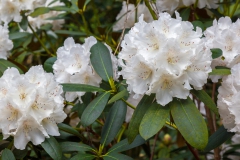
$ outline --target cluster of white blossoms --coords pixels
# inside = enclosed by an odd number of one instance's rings
[[[8,68],[0,79],[0,110],[1,108],[0,127],[1,131],[5,139],[10,136],[14,136],[14,146],[19,149],[24,149],[29,141],[30,141],[35,145],[41,144],[45,139],[45,137],[49,137],[49,135],[56,136],[60,135],[58,130],[57,123],[61,123],[66,117],[66,115],[63,110],[64,105],[63,103],[64,101],[61,95],[63,91],[61,86],[54,81],[54,77],[52,73],[47,73],[43,70],[42,66],[35,66],[30,68],[26,74],[20,74],[16,68]]]
[[[102,80],[100,76],[95,72],[91,64],[90,59],[90,50],[93,45],[97,43],[97,41],[94,37],[90,37],[85,39],[85,43],[81,45],[82,44],[75,43],[73,38],[67,38],[64,42],[64,46],[59,48],[57,51],[57,59],[54,64],[53,66],[54,72],[56,79],[57,82],[62,83],[75,83],[86,84],[94,86],[99,86]],[[78,97],[80,98],[86,93],[84,92],[68,92],[64,95],[67,101],[72,101]],[[113,70],[116,71],[117,67],[117,62],[116,57],[111,54],[113,64]],[[111,53],[111,49],[107,46],[110,52]]]
[[[143,22],[143,16],[139,17],[139,22],[126,34],[121,44],[122,50],[119,54],[119,64],[122,68],[120,73],[126,81],[130,93],[134,93],[136,98],[140,95],[156,93],[157,102],[163,106],[169,103],[173,97],[184,99],[186,99],[189,94],[189,90],[192,89],[190,85],[191,85],[196,89],[201,89],[203,85],[207,82],[208,74],[211,70],[211,52],[205,48],[203,41],[201,40],[202,34],[201,29],[197,27],[195,32],[192,24],[184,20],[183,22],[176,11],[176,19],[174,19],[167,13],[163,13],[159,14],[159,19],[149,23]]]
[[[8,59],[7,58],[9,54],[8,52],[13,48],[13,43],[9,38],[9,34],[8,36],[9,31],[6,25],[2,26],[0,24],[0,58],[4,59]]]
[[[230,132],[236,132],[240,133],[240,108],[239,110],[240,101],[239,96],[240,98],[240,80],[239,82],[240,76],[240,63],[235,65],[231,68],[231,75],[223,77],[222,80],[222,85],[218,88],[218,93],[219,91],[217,104],[218,108],[224,127]]]
[[[7,24],[12,20],[16,22],[21,22],[22,18],[22,17],[20,14],[21,11],[24,10],[31,12],[36,8],[42,6],[45,4],[46,0],[0,0],[0,23],[1,21]]]
[[[231,68],[234,65],[240,62],[239,60],[240,52],[240,45],[239,47],[240,41],[240,19],[239,19],[234,23],[232,23],[231,19],[228,17],[221,17],[218,21],[216,20],[213,21],[213,26],[210,27],[206,29],[204,33],[205,37],[206,46],[210,49],[215,48],[220,48],[222,51],[222,56],[221,56],[217,58],[212,61],[212,66],[213,70],[216,66],[222,66]],[[217,82],[219,78],[223,77],[221,76],[210,76],[213,82]]]

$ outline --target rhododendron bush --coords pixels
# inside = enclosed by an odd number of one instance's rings
[[[137,159],[141,160],[184,159],[239,159],[240,112],[240,18],[240,0],[82,0],[0,0],[0,134],[1,138],[0,147],[1,159],[6,160],[22,159],[87,160],[126,160]]]

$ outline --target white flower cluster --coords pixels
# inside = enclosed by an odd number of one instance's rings
[[[158,16],[161,18],[150,23],[143,22],[143,16],[140,17],[139,21],[125,36],[121,44],[122,50],[119,54],[119,64],[122,68],[121,74],[126,81],[130,93],[135,93],[135,99],[140,95],[147,94],[156,93],[157,102],[163,106],[169,103],[172,99],[174,97],[186,99],[189,94],[189,90],[192,89],[190,85],[191,85],[196,89],[201,89],[202,87],[207,81],[208,74],[211,70],[210,64],[212,59],[210,51],[205,49],[204,43],[201,39],[202,33],[201,29],[197,27],[195,32],[191,23],[186,21],[182,21],[177,12],[176,15],[177,19],[173,19],[168,13],[162,13]]]
[[[230,132],[236,132],[240,133],[240,108],[239,110],[240,101],[239,96],[240,98],[240,80],[239,82],[240,76],[240,63],[235,65],[231,68],[231,75],[223,77],[222,81],[222,85],[220,86],[218,90],[219,92],[218,99],[217,103],[219,112],[224,126]]]
[[[63,111],[64,104],[63,103],[63,99],[61,96],[62,92],[62,86],[58,85],[54,80],[54,76],[50,73],[46,73],[41,66],[35,66],[30,68],[26,74],[19,74],[19,71],[15,68],[10,68],[5,71],[3,75],[0,79],[0,108],[1,112],[0,123],[0,128],[5,139],[10,136],[14,136],[14,146],[19,149],[24,149],[30,140],[34,145],[38,145],[44,141],[45,137],[49,137],[49,135],[57,136],[60,135],[58,129],[57,124],[63,121],[66,117],[66,115]]]
[[[157,8],[159,12],[163,12],[165,11],[171,14],[174,13],[175,10],[180,7],[193,5],[194,4],[196,3],[196,0],[170,0],[172,1],[166,0],[157,0],[156,3]],[[198,0],[198,2],[197,7],[200,8],[205,8],[203,7],[212,8],[216,8],[218,7],[217,2],[218,4],[219,0]]]
[[[32,11],[36,8],[44,5],[46,1],[47,0],[0,0],[0,21],[2,21],[7,24],[11,21],[20,22],[22,18],[20,14],[21,11],[23,10],[27,10],[31,12]]]
[[[0,58],[5,59],[7,59],[8,55],[8,53],[13,47],[13,43],[9,38],[9,34],[8,36],[9,31],[6,25],[2,26],[0,24]]]
[[[34,17],[28,16],[28,20],[31,25],[32,26],[34,30],[38,29],[42,26],[46,24],[52,24],[52,28],[53,30],[57,30],[62,28],[62,25],[66,22],[62,19],[50,20],[47,18],[51,18],[56,17],[60,14],[65,13],[64,11],[50,11],[50,12],[40,15],[36,17]],[[63,6],[65,6],[65,4],[59,1],[47,0],[45,7]],[[31,32],[31,30],[29,29],[26,31]]]
[[[240,52],[240,45],[239,47],[240,41],[240,19],[239,19],[234,23],[232,23],[231,19],[228,17],[221,17],[218,21],[214,19],[213,26],[210,27],[206,29],[204,33],[205,37],[206,47],[211,48],[209,49],[215,48],[219,48],[223,51],[222,56],[221,56],[217,58],[212,61],[212,66],[213,70],[216,66],[222,66],[231,68],[234,65],[240,62],[239,60]],[[213,82],[217,82],[219,78],[223,77],[221,76],[210,76]]]
[[[97,43],[97,41],[94,37],[90,37],[85,39],[85,43],[83,45],[75,43],[73,38],[67,38],[64,43],[64,46],[59,48],[57,51],[57,59],[54,64],[53,66],[54,72],[56,79],[57,82],[62,83],[75,83],[86,84],[95,86],[99,86],[102,80],[99,76],[94,70],[91,64],[90,59],[90,50],[93,45]],[[65,96],[66,100],[69,101],[73,101],[75,98],[80,97],[86,93],[84,92],[67,92]],[[113,71],[115,71],[116,73],[117,67],[117,61],[116,57],[111,54],[111,56],[113,64]],[[106,45],[111,53],[112,52],[109,46]]]

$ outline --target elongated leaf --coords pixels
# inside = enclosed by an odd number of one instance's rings
[[[27,30],[28,26],[28,20],[26,15],[24,14],[20,15],[22,16],[22,19],[20,23],[19,24],[22,30],[23,29],[25,32]]]
[[[184,9],[180,12],[180,18],[181,16],[183,21],[188,21],[190,14],[191,9],[189,7]]]
[[[45,61],[45,62],[43,66],[45,71],[48,72],[54,73],[53,72],[53,68],[52,67],[54,63],[57,59],[57,57],[51,57],[49,58]]]
[[[103,92],[106,90],[102,90],[104,89],[98,87],[85,84],[79,84],[69,83],[65,83],[60,85],[64,86],[63,87],[63,91],[68,92],[81,92],[79,91],[88,92],[93,92],[97,91],[99,92]]]
[[[92,124],[101,114],[105,107],[109,98],[110,94],[109,92],[104,92],[106,93],[103,93],[93,100],[87,107],[84,111],[82,115],[81,120],[83,126],[88,126]]]
[[[32,34],[28,33],[29,32],[13,32],[15,33],[10,33],[9,35],[9,39],[13,40],[18,39],[25,37],[27,37]]]
[[[129,142],[131,143],[139,133],[139,127],[143,117],[147,110],[150,106],[152,102],[155,97],[155,95],[147,96],[146,94],[141,100],[136,108],[134,112],[128,128],[128,130],[127,137]]]
[[[125,151],[136,147],[141,145],[145,143],[145,140],[139,135],[137,135],[133,142],[130,145],[127,139],[125,139],[121,141],[114,145],[112,146],[114,147],[110,148],[109,152],[106,154],[114,153],[112,152],[116,153]]]
[[[47,7],[38,7],[40,8],[36,8],[35,11],[30,14],[31,17],[36,17],[43,14],[47,13],[51,10]]]
[[[23,72],[19,67],[12,63],[4,59],[0,59],[0,76],[2,76],[4,72],[7,68],[12,67],[17,68],[22,75]]]
[[[79,132],[70,126],[63,123],[59,123],[58,125],[59,129],[66,132],[80,137],[81,136]]]
[[[208,132],[206,124],[202,116],[193,102],[189,97],[188,99],[184,100],[185,99],[179,100],[174,99],[170,104],[171,109],[171,113],[175,123],[178,128],[178,129],[187,142],[194,147],[201,150],[205,148],[207,144],[208,140]]]
[[[96,44],[92,46],[90,50],[91,54],[90,57],[91,63],[94,69],[98,74],[104,81],[108,82],[111,77],[113,77],[113,73],[112,64],[110,53],[108,49],[103,43],[99,42],[96,43]]]
[[[134,159],[126,155],[117,153],[112,153],[110,154],[104,155],[103,158],[105,160],[132,160]]]
[[[78,154],[74,156],[69,160],[92,160],[96,157],[94,155],[83,153],[78,153]]]
[[[61,11],[72,12],[71,8],[69,8],[65,6],[55,6],[48,9],[51,9],[49,10],[56,11]]]
[[[85,33],[76,31],[62,30],[57,30],[53,32],[56,32],[54,33],[61,34],[65,34],[75,36],[83,36],[87,34]]]
[[[58,143],[55,139],[54,137],[50,136],[50,138],[46,138],[44,142],[41,143],[41,145],[44,149],[51,157],[52,158],[55,160],[61,160],[62,158],[62,152],[61,148]]]
[[[209,75],[224,75],[222,76],[227,75],[231,74],[231,73],[230,69],[213,69],[212,72],[209,73]]]
[[[208,152],[218,147],[233,136],[235,134],[231,132],[226,131],[228,130],[223,127],[225,126],[222,126],[218,128],[218,130],[209,137],[208,143],[205,149],[203,150],[206,152]]]
[[[121,91],[112,97],[108,102],[108,104],[112,103],[122,98],[127,95],[128,95],[128,91],[125,89]]]
[[[196,31],[196,27],[198,27],[202,29],[203,31],[204,29],[204,24],[200,21],[193,21],[192,24],[194,27],[195,32]]]
[[[101,137],[101,144],[105,145],[105,146],[109,144],[114,138],[117,134],[121,126],[125,119],[127,108],[126,104],[122,101],[120,100],[116,102],[115,102],[111,108],[109,114],[108,112],[107,118],[102,130]]]
[[[211,48],[212,56],[213,60],[214,59],[219,57],[222,56],[222,50],[218,48],[213,48],[212,50]]]
[[[219,115],[218,110],[216,105],[213,101],[211,97],[203,90],[192,90],[191,93],[193,94],[200,100],[212,111],[217,115]]]
[[[140,125],[139,131],[141,136],[146,140],[156,134],[164,125],[169,116],[170,108],[167,106],[164,107],[156,103],[154,103],[154,104],[150,106],[143,118]]]
[[[2,153],[2,160],[15,160],[14,153],[13,155],[12,151],[6,148],[5,148]]]
[[[92,149],[91,147],[85,144],[74,142],[64,142],[60,143],[61,148],[63,152],[67,152],[76,151],[80,152],[91,151]]]

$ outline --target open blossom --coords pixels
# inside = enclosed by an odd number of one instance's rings
[[[212,66],[213,70],[216,66],[222,66],[231,68],[234,65],[240,62],[239,60],[240,52],[240,46],[239,48],[240,40],[240,19],[239,19],[234,23],[232,23],[231,19],[228,17],[221,17],[218,21],[214,19],[213,26],[207,28],[205,32],[204,31],[206,46],[211,49],[214,48],[220,48],[222,51],[222,56],[221,56],[217,58],[212,61]],[[217,82],[220,77],[221,79],[221,76],[210,76],[213,82]]]
[[[9,33],[8,29],[6,25],[2,26],[0,24],[0,58],[5,59],[7,59],[8,55],[8,53],[13,47],[13,43],[9,38],[8,32]]]
[[[240,98],[239,100],[240,92],[240,84],[239,80],[240,76],[240,64],[235,64],[231,69],[231,75],[230,75],[223,77],[222,81],[222,85],[219,87],[218,92],[219,92],[217,104],[218,104],[218,108],[224,127],[230,132],[235,132],[240,133],[240,116],[239,118],[240,111],[239,107],[240,103]]]
[[[203,85],[207,82],[208,73],[211,72],[211,52],[205,48],[203,41],[201,40],[202,32],[198,26],[195,32],[191,23],[189,22],[182,21],[177,12],[176,15],[177,19],[173,19],[168,13],[162,13],[158,16],[161,18],[150,23],[146,23],[143,19],[143,14],[139,19],[139,20],[124,38],[121,45],[122,49],[118,56],[119,58],[119,64],[122,68],[120,73],[126,81],[128,85],[128,90],[136,96],[133,97],[137,98],[142,95],[147,94],[155,93],[156,95],[157,102],[163,106],[169,103],[172,99],[174,97],[186,99],[189,94],[189,90],[192,89],[190,85],[191,85],[196,89],[201,89]]]
[[[56,136],[60,135],[58,130],[57,123],[61,123],[66,117],[66,115],[63,110],[64,104],[61,95],[63,91],[61,86],[54,81],[54,77],[52,73],[47,73],[43,70],[42,66],[35,66],[30,68],[28,72],[24,75],[20,74],[16,68],[10,68],[5,71],[3,75],[0,79],[0,99],[2,115],[0,118],[0,128],[5,139],[10,136],[14,136],[14,146],[19,149],[25,149],[26,145],[30,141],[35,145],[41,144],[44,141],[45,137],[49,137],[49,135]]]

